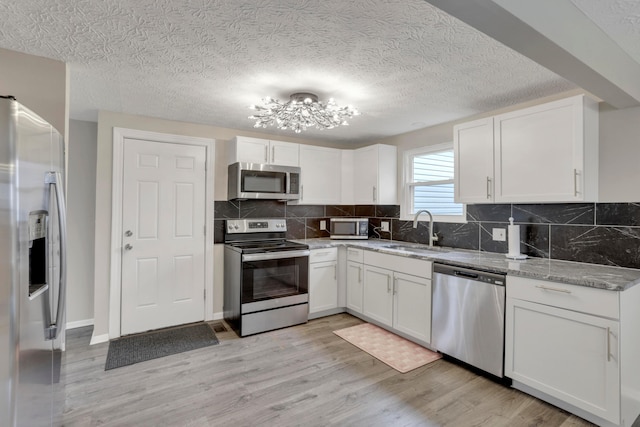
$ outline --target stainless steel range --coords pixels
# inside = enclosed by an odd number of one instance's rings
[[[286,219],[242,219],[226,221],[224,263],[224,319],[241,337],[307,322],[308,312],[308,270],[309,250],[307,245],[286,240]]]

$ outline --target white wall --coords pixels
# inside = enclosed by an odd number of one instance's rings
[[[113,128],[117,127],[197,137],[211,138],[216,140],[215,159],[215,181],[214,196],[215,200],[226,200],[227,188],[226,142],[238,135],[275,139],[306,144],[327,145],[322,143],[300,138],[284,138],[253,132],[242,132],[237,130],[184,122],[173,121],[104,111],[100,111],[97,132],[97,146],[95,218],[94,289],[94,342],[105,339],[108,334],[109,316],[110,247],[111,209],[112,157]],[[222,313],[222,297],[223,281],[222,271],[223,261],[221,248],[214,248],[214,313]]]
[[[71,120],[69,124],[68,159],[67,178],[68,230],[68,256],[67,323],[68,327],[86,326],[93,323],[94,289],[94,259],[96,158],[97,140],[97,123]]]

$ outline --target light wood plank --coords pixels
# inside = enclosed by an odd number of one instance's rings
[[[328,425],[381,426],[397,425],[408,426],[513,426],[534,425],[557,426],[590,426],[587,422],[534,398],[479,376],[464,368],[442,359],[403,375],[335,335],[332,331],[363,323],[347,313],[313,320],[306,324],[239,339],[232,331],[217,333],[221,344],[104,372],[108,343],[89,346],[91,327],[74,329],[67,333],[67,350],[64,355],[62,379],[66,392],[64,426],[229,426],[324,426]]]

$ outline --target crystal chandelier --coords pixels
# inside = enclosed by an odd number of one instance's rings
[[[287,103],[282,103],[278,100],[267,97],[263,99],[263,105],[253,105],[249,107],[257,112],[248,118],[256,120],[254,127],[259,128],[265,128],[269,125],[282,129],[293,129],[297,134],[310,127],[314,127],[318,129],[331,129],[340,125],[348,125],[347,119],[360,114],[353,106],[338,106],[332,98],[325,103],[318,100],[317,95],[310,93],[293,93]]]

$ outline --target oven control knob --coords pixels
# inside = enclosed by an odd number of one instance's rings
[[[238,231],[239,227],[237,224],[233,226],[236,231],[237,229]]]

